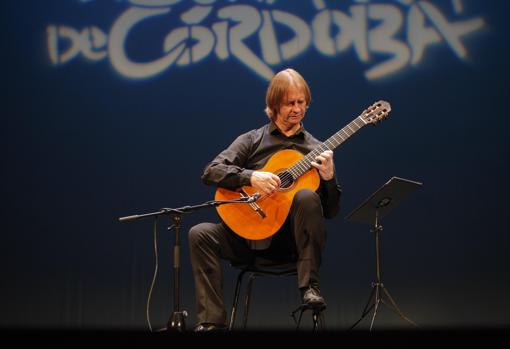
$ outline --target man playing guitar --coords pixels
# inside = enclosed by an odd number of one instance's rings
[[[226,328],[226,314],[223,297],[223,277],[221,259],[237,263],[250,263],[257,255],[283,262],[296,262],[299,288],[303,304],[312,307],[324,308],[326,304],[320,293],[319,269],[321,264],[321,256],[326,240],[325,218],[333,218],[339,212],[341,191],[336,178],[332,147],[328,148],[305,129],[302,122],[311,101],[309,86],[300,74],[292,69],[285,69],[274,76],[269,85],[266,96],[266,113],[270,120],[266,125],[241,135],[206,167],[202,177],[203,183],[217,186],[216,199],[230,199],[256,194],[257,201],[249,204],[243,203],[218,206],[218,211],[222,219],[221,223],[201,223],[191,228],[189,234],[189,245],[195,284],[197,320],[196,331],[207,331]]]

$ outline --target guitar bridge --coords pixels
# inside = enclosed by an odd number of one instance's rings
[[[266,214],[265,213],[262,209],[256,202],[251,202],[253,203],[249,203],[249,205],[262,219],[266,218]],[[240,189],[240,196],[244,198],[250,196],[242,189]]]

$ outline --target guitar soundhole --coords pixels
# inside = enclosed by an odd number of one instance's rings
[[[283,171],[277,174],[281,181],[280,190],[286,190],[290,189],[293,185],[294,183],[294,179],[292,175],[287,171]]]

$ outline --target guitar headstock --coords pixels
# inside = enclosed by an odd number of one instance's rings
[[[363,111],[363,112],[360,116],[366,124],[374,124],[374,125],[388,117],[390,110],[391,112],[391,107],[389,103],[383,100],[379,100]]]

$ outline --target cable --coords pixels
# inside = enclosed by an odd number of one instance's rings
[[[148,324],[148,325],[150,332],[154,332],[151,325],[149,312],[152,293],[154,288],[155,282],[157,275],[159,262],[157,243],[157,217],[158,219],[157,215],[154,220],[153,229],[154,250],[155,262],[155,266],[154,270],[153,277],[150,287],[147,300],[146,313],[146,317]]]

